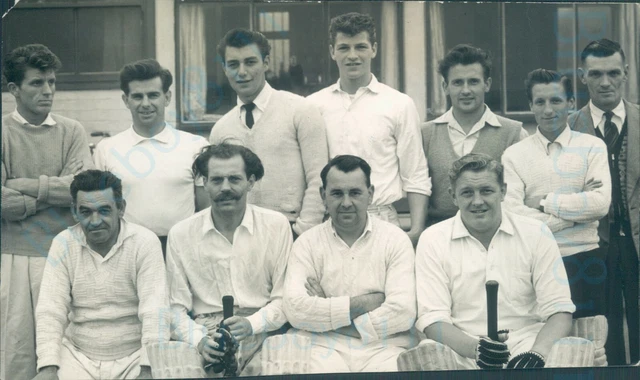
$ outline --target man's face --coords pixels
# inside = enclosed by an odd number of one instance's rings
[[[265,83],[265,74],[269,67],[269,55],[263,59],[257,44],[253,43],[240,48],[228,46],[225,49],[225,58],[224,71],[232,87],[240,99],[245,103],[251,102],[257,97],[264,87]]]
[[[448,83],[443,81],[443,88],[446,94],[450,96],[453,109],[457,112],[465,114],[475,112],[480,108],[484,106],[485,93],[490,90],[491,82],[491,78],[484,79],[483,66],[479,63],[475,63],[468,65],[458,64],[450,68],[448,74]]]
[[[506,184],[498,184],[497,175],[493,171],[485,170],[478,172],[468,170],[461,173],[455,184],[455,189],[450,190],[454,203],[460,210],[462,220],[470,233],[474,236],[485,233],[494,229],[497,229],[501,222],[501,205],[506,193]]]
[[[614,109],[619,103],[622,97],[622,84],[627,81],[628,69],[628,65],[624,64],[622,57],[619,52],[607,57],[596,57],[591,55],[586,58],[583,68],[579,71],[582,83],[587,85],[590,97],[595,106],[606,111]]]
[[[209,196],[213,210],[222,213],[227,213],[244,212],[247,202],[246,198],[248,193],[252,188],[255,181],[253,176],[247,179],[244,161],[240,155],[236,155],[228,159],[212,157],[208,163],[208,176],[204,181],[204,186]]]
[[[149,131],[159,130],[164,126],[165,120],[165,107],[168,106],[171,98],[171,91],[163,92],[161,77],[144,80],[136,80],[129,82],[129,95],[123,94],[122,98],[126,106],[131,112],[133,122],[134,126]]]
[[[9,89],[16,99],[17,107],[20,114],[27,119],[42,119],[46,117],[51,110],[55,89],[56,76],[53,70],[42,71],[36,68],[28,67],[25,72],[24,78],[22,82],[19,86],[13,82],[8,84]]]
[[[124,216],[125,206],[124,200],[119,203],[120,208],[116,202],[112,188],[103,190],[99,190],[87,192],[83,191],[78,192],[76,201],[73,207],[73,215],[75,220],[80,223],[86,238],[88,244],[92,247],[106,247],[110,248],[116,241],[118,236],[120,224],[120,218]]]
[[[347,173],[343,172],[336,167],[332,167],[327,174],[326,185],[326,189],[322,188],[320,190],[324,204],[329,213],[336,228],[348,231],[358,231],[366,225],[368,207],[371,203],[374,191],[373,186],[367,187],[365,174],[360,168]]]
[[[339,70],[340,78],[352,80],[368,79],[371,72],[371,60],[376,57],[377,49],[377,43],[371,45],[368,32],[364,31],[352,36],[347,35],[341,32],[336,33],[335,45],[330,45],[330,51],[331,57],[336,63]]]
[[[541,132],[546,137],[559,135],[566,126],[568,117],[569,110],[573,107],[574,99],[567,99],[564,87],[561,83],[553,82],[546,84],[542,83],[536,84],[532,87],[532,102],[530,102],[530,107],[534,115]]]

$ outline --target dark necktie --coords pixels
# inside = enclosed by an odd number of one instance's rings
[[[242,106],[246,111],[246,119],[245,117],[247,127],[251,129],[254,124],[254,118],[252,113],[253,109],[257,106],[253,103],[247,103],[249,104],[245,104]]]
[[[618,129],[616,125],[612,122],[613,112],[609,111],[604,113],[605,118],[606,118],[604,126],[605,133],[604,136],[604,140],[608,147],[610,152],[613,150],[616,141],[619,135]]]

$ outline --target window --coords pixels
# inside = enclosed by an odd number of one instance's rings
[[[275,88],[289,91],[305,96],[317,91],[337,81],[338,71],[329,54],[328,30],[331,17],[351,11],[369,13],[379,24],[380,16],[380,4],[368,2],[305,2],[281,3],[210,1],[188,1],[176,2],[179,59],[177,65],[179,73],[178,78],[179,93],[178,106],[183,126],[209,126],[236,105],[236,94],[231,88],[222,69],[222,59],[216,51],[217,44],[227,31],[238,27],[256,30],[264,34],[271,43],[270,68],[266,75],[268,83]],[[373,73],[380,78],[380,58],[375,58],[372,64]],[[378,40],[382,32],[377,24]]]
[[[144,58],[155,56],[153,1],[133,0],[69,0],[65,1],[47,0],[21,0],[3,20],[2,27],[5,54],[18,46],[33,43],[40,43],[49,47],[61,59],[63,66],[57,76],[59,89],[65,90],[92,89],[111,89],[119,88],[119,71],[125,63]]]

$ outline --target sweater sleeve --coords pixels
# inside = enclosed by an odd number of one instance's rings
[[[312,227],[321,223],[324,216],[325,209],[319,191],[321,184],[320,173],[329,160],[329,156],[325,123],[320,111],[307,100],[304,100],[294,118],[301,155],[307,185],[303,196],[301,210],[299,216],[296,220],[293,229],[299,235]]]
[[[36,213],[36,198],[21,193],[17,191],[4,186],[7,176],[6,168],[4,162],[2,162],[2,196],[1,194],[2,207],[0,208],[2,219],[9,221],[17,221],[22,220]]]

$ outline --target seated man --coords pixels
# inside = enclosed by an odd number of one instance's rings
[[[282,307],[282,294],[286,266],[293,239],[290,225],[286,217],[278,212],[247,204],[247,194],[264,174],[264,169],[259,158],[249,148],[228,144],[210,145],[196,159],[193,165],[194,175],[203,177],[205,189],[211,202],[210,207],[175,225],[170,231],[168,240],[167,263],[174,331],[173,338],[196,346],[208,364],[219,364],[218,344],[212,338],[220,337],[215,332],[218,324],[223,320],[222,296],[233,295],[236,308],[234,316],[223,321],[240,345],[237,358],[239,375],[260,375],[260,349],[268,334],[282,327],[287,322]]]
[[[72,213],[78,223],[62,232],[54,238],[45,267],[39,301],[36,309],[37,365],[39,374],[34,379],[119,379],[152,378],[146,352],[146,345],[169,340],[168,300],[166,294],[166,276],[159,239],[150,230],[122,219],[126,204],[123,198],[121,181],[112,173],[95,170],[89,170],[76,175],[70,187],[73,201]]]
[[[542,367],[553,344],[570,333],[575,307],[571,301],[567,279],[558,248],[548,227],[536,220],[502,211],[501,204],[507,190],[503,178],[503,167],[498,161],[485,154],[469,154],[454,162],[449,175],[454,202],[460,211],[453,217],[428,228],[420,237],[416,255],[416,272],[418,311],[417,328],[429,338],[420,344],[442,344],[455,351],[456,369],[499,368],[508,363],[508,367]],[[495,341],[483,336],[487,334],[487,308],[485,286],[487,280],[496,280],[500,285],[498,295],[498,328],[511,330],[506,342]]]
[[[414,251],[409,237],[399,227],[370,215],[367,211],[373,197],[374,188],[370,181],[371,169],[367,162],[357,156],[341,155],[332,159],[321,172],[322,185],[320,192],[331,219],[301,235],[294,245],[289,262],[285,291],[285,312],[291,324],[298,329],[297,333],[311,338],[310,372],[326,372],[397,371],[397,356],[413,343],[408,332],[415,320]]]

